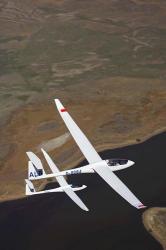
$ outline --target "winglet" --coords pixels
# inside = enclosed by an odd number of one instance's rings
[[[148,206],[146,206],[141,203],[142,204],[137,205],[138,210],[139,209],[143,209],[147,207]]]

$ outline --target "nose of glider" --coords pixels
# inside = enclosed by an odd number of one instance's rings
[[[129,167],[135,164],[136,163],[130,160],[128,160],[128,163]]]

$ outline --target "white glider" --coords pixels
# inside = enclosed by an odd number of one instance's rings
[[[44,194],[45,193],[61,192],[66,192],[64,191],[69,189],[67,188],[71,188],[73,192],[74,191],[78,191],[83,189],[87,187],[85,185],[82,185],[82,187],[74,187],[71,185],[67,185],[60,187],[52,189],[41,191],[36,191],[34,186],[32,182],[30,180],[26,179],[25,178],[26,186],[26,195]]]
[[[80,129],[71,117],[67,111],[58,99],[55,99],[55,103],[60,114],[71,134],[82,152],[89,163],[89,165],[74,169],[60,172],[51,174],[47,175],[43,175],[36,177],[30,177],[31,180],[44,178],[55,177],[72,174],[91,173],[96,173],[104,180],[121,196],[128,202],[133,206],[138,209],[145,208],[145,207],[141,202],[128,188],[113,172],[119,170],[132,166],[135,162],[125,159],[113,159],[103,160],[96,151],[85,135]]]
[[[36,191],[30,179],[31,178],[33,177],[37,179],[38,177],[45,176],[46,179],[47,177],[47,176],[44,170],[41,160],[32,152],[27,152],[27,154],[30,160],[28,164],[28,176],[29,180],[26,179],[26,195],[42,194],[46,193],[55,192],[65,192],[80,208],[86,211],[90,211],[89,210],[79,197],[75,194],[75,191],[79,191],[87,187],[88,186],[83,185],[80,187],[69,185],[63,176],[60,176],[56,177],[58,183],[59,183],[60,186],[61,187],[48,190],[40,191],[36,192]],[[51,169],[53,173],[59,173],[59,170],[53,161],[46,152],[42,149],[42,151],[45,157],[47,162]]]

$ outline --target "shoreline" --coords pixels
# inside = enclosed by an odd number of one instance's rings
[[[119,149],[130,146],[132,146],[144,143],[145,142],[150,139],[163,133],[166,132],[166,127],[157,130],[152,134],[145,137],[138,142],[129,143],[125,143],[117,146],[113,146],[113,145],[108,143],[99,145],[96,148],[95,146],[96,151],[100,153],[104,153],[104,151],[110,150]],[[64,168],[62,167],[61,171],[64,170],[66,170],[74,168],[78,165],[81,164],[82,161],[87,160],[83,157],[85,156],[79,157],[77,161],[73,161],[71,165],[71,163],[69,164]],[[27,196],[23,195],[21,196],[16,196],[12,198],[12,197],[8,199],[2,199],[2,201],[0,196],[0,203],[6,202],[9,201],[14,201],[25,198]],[[41,190],[50,182],[42,181],[46,183],[42,183],[39,187],[39,190]]]
[[[145,142],[150,139],[163,133],[166,132],[166,127],[164,127],[162,128],[157,130],[153,133],[152,134],[145,137],[138,142],[137,142],[133,140],[133,142],[120,144],[119,146],[119,144],[117,145],[109,143],[102,144],[95,147],[96,151],[99,153],[109,150],[120,149],[124,147],[132,146],[140,144]],[[84,156],[80,157],[77,161],[73,161],[71,165],[71,163],[69,164],[64,168],[61,169],[66,170],[74,168],[78,165],[84,160],[86,160]],[[72,164],[75,167],[71,167]]]
[[[161,221],[160,225],[157,225],[156,227],[154,220],[156,215],[156,217],[161,212],[165,212],[165,216],[166,214],[166,208],[162,207],[153,207],[148,209],[143,213],[142,218],[144,226],[149,233],[150,234],[162,245],[163,249],[163,250],[166,249],[166,243],[165,234],[162,238],[162,233],[164,234],[164,227]],[[158,231],[161,226],[162,232],[160,235]],[[166,233],[166,227],[165,229],[165,233]]]

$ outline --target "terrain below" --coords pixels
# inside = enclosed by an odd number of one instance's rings
[[[166,5],[165,1],[140,0],[116,1],[86,1],[58,1],[44,0],[23,2],[19,0],[12,1],[1,1],[0,8],[0,18],[1,22],[0,31],[0,107],[1,111],[0,118],[0,199],[3,200],[16,198],[24,196],[24,179],[27,175],[27,158],[25,152],[30,149],[41,157],[40,146],[44,147],[51,155],[61,169],[67,168],[76,165],[83,157],[67,131],[60,118],[54,104],[53,99],[58,98],[62,101],[78,124],[92,142],[98,151],[141,142],[152,135],[165,130],[166,118],[166,40],[165,17]]]

